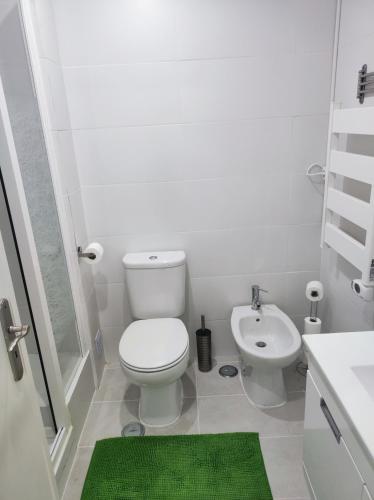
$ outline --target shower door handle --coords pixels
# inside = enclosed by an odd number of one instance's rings
[[[29,325],[22,325],[20,326],[9,326],[8,329],[9,334],[13,335],[14,337],[8,347],[8,352],[10,353],[14,351],[18,344],[18,342],[28,334],[30,329]]]
[[[4,298],[0,300],[0,324],[4,337],[9,360],[15,381],[18,381],[22,379],[24,370],[21,355],[19,349],[19,341],[29,333],[30,329],[29,325],[14,326],[12,317],[8,300]]]

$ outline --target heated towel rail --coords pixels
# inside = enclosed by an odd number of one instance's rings
[[[374,157],[339,150],[338,146],[340,134],[354,134],[374,136],[374,107],[364,107],[366,108],[332,109],[330,118],[329,157],[327,163],[327,180],[325,188],[324,212],[322,234],[322,240],[359,270],[362,274],[362,280],[364,284],[374,286]],[[342,188],[342,178],[352,179],[371,186],[370,199],[365,201],[350,194],[345,193]],[[365,237],[359,241],[345,230],[340,218],[347,220],[364,231]]]

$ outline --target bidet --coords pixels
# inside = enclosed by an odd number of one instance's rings
[[[292,363],[298,356],[301,346],[301,336],[291,319],[275,305],[263,305],[258,311],[249,306],[234,307],[231,317],[231,327],[235,342],[240,352],[244,368],[241,373],[241,377],[244,389],[250,400],[257,406],[264,408],[280,406],[286,403],[287,397],[284,382],[283,369]]]

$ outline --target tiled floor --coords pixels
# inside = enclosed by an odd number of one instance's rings
[[[217,372],[222,363],[218,362],[210,373],[201,373],[192,364],[183,378],[185,399],[182,416],[176,424],[161,429],[147,428],[146,434],[182,434],[250,431],[259,432],[266,467],[273,494],[275,500],[310,500],[302,469],[302,435],[304,411],[305,379],[296,372],[294,365],[286,370],[286,380],[289,397],[288,403],[280,408],[262,411],[251,405],[243,391],[239,376],[231,379],[224,379]],[[137,419],[137,413],[139,392],[138,388],[128,383],[120,367],[107,367],[104,373],[101,385],[95,396],[90,408],[63,500],[79,500],[81,491],[95,441],[106,437],[119,436],[123,426],[130,421]]]

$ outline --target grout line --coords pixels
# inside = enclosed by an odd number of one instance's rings
[[[83,70],[115,68],[139,66],[174,65],[180,65],[184,63],[207,63],[216,62],[239,61],[247,61],[256,62],[263,57],[256,52],[252,54],[236,55],[211,55],[203,57],[170,57],[140,60],[130,60],[107,63],[101,62],[101,63],[69,64],[62,64],[48,57],[43,57],[58,66],[63,70]],[[287,58],[291,56],[296,59],[308,56],[325,55],[331,53],[330,49],[320,50],[296,50],[298,47],[293,44],[293,46],[276,54],[281,58]],[[366,37],[370,38],[371,34]]]
[[[281,120],[283,121],[287,120],[292,122],[297,119],[304,118],[324,117],[328,119],[329,115],[328,111],[324,112],[318,112],[296,113],[260,115],[254,115],[246,117],[240,117],[232,119],[225,118],[219,119],[208,119],[185,121],[172,121],[139,123],[114,125],[104,125],[77,127],[72,127],[65,129],[52,129],[58,132],[62,131],[81,132],[100,130],[121,129],[154,128],[176,126],[187,126],[216,125],[233,125],[252,122],[263,121]]]
[[[225,232],[229,231],[233,232],[248,228],[248,230],[263,228],[265,226],[256,225],[252,226],[236,226],[228,228],[202,229],[198,229],[187,231],[160,231],[151,234],[180,234],[201,233],[212,232],[210,233],[219,232]],[[115,239],[121,237],[136,236],[140,235],[149,234],[148,232],[131,232],[129,233],[120,233],[112,235],[89,235],[88,238],[90,240],[99,238],[108,240],[111,239]],[[283,228],[306,227],[312,227],[310,226],[320,227],[321,223],[310,223],[294,224],[279,224],[267,225],[265,229],[274,229],[279,228],[280,225]],[[110,369],[110,365],[114,365],[114,363],[108,363],[107,365]],[[120,363],[115,363],[118,365]]]
[[[245,173],[234,173],[230,175],[217,175],[205,177],[193,177],[166,179],[142,180],[131,180],[123,182],[94,183],[90,184],[84,183],[82,185],[81,192],[89,190],[87,189],[104,188],[122,188],[122,186],[130,187],[136,185],[149,185],[180,184],[184,184],[188,183],[193,184],[205,182],[217,181],[240,180],[247,179],[249,182],[253,177],[253,173],[249,171]],[[270,178],[288,176],[290,180],[296,176],[305,177],[304,171],[292,170],[283,171],[275,170],[273,171],[266,171],[257,175],[257,178],[264,180],[268,180]],[[319,222],[311,222],[310,223],[306,223],[303,225],[317,225]],[[299,224],[278,224],[284,226],[293,226]],[[175,231],[178,232],[190,232],[188,231]],[[272,226],[276,226],[276,224],[272,224]]]
[[[200,414],[199,403],[198,399],[196,399],[196,412],[197,428],[198,434],[201,434],[200,418]]]
[[[92,401],[92,405],[102,404],[102,403],[106,404],[110,404],[115,403],[115,404],[122,403],[133,402],[137,402],[140,400],[138,399],[125,400],[121,399],[123,400],[110,400],[96,401]]]
[[[318,270],[297,270],[295,271],[285,270],[283,271],[267,272],[247,273],[225,274],[214,274],[206,275],[190,276],[191,281],[204,280],[215,280],[225,278],[242,278],[251,279],[257,277],[280,277],[282,278],[297,275],[297,276],[311,274],[317,275]],[[122,281],[114,281],[106,283],[100,282],[95,283],[95,287],[101,286],[107,287],[111,285],[121,285],[121,287],[125,289],[125,283]],[[207,319],[207,321],[230,321],[230,315],[225,317]],[[103,325],[103,328],[124,328],[124,325]],[[300,313],[289,315],[293,317],[305,317],[304,313],[298,312]],[[106,237],[96,236],[92,239],[103,239]],[[264,306],[269,303],[264,302]]]
[[[244,398],[245,394],[243,393],[235,393],[231,394],[217,394],[201,395],[197,395],[197,399],[211,398],[218,397],[234,397],[243,396]]]
[[[200,419],[200,415],[198,397],[198,382],[197,369],[197,365],[196,361],[193,361],[192,366],[194,375],[195,383],[195,387],[196,397],[195,395],[196,401],[196,412],[197,430],[198,434],[201,434]]]
[[[262,435],[260,432],[259,435],[260,439],[278,439],[299,438],[299,439],[303,437],[303,434],[294,434],[276,435]]]
[[[109,403],[120,403],[133,402],[137,402],[140,400],[138,399],[125,399],[120,400],[98,400],[92,401],[92,404]]]
[[[273,499],[275,500],[311,500],[310,497],[302,497],[298,496],[296,497],[277,497]]]

